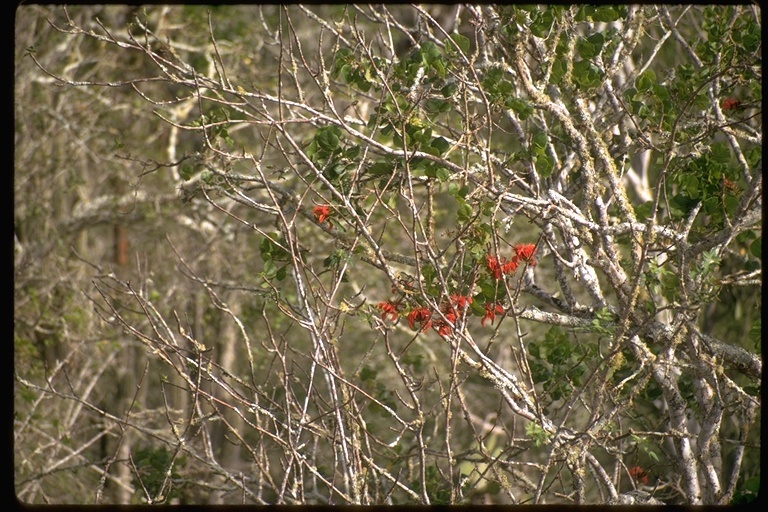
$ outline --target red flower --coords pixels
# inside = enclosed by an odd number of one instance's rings
[[[485,306],[486,313],[481,320],[481,326],[484,326],[486,320],[490,320],[491,324],[494,322],[496,314],[504,314],[504,309],[502,305],[497,303],[493,304],[489,303],[486,303]]]
[[[456,312],[452,309],[443,313],[447,321],[438,320],[435,328],[440,336],[447,336],[451,334],[452,330],[457,318]]]
[[[734,98],[725,98],[722,102],[720,107],[724,110],[732,110],[736,109],[741,105],[741,101],[738,100]]]
[[[456,306],[460,309],[464,309],[467,305],[472,303],[473,299],[470,297],[457,294],[452,294],[450,297],[450,301],[452,305]]]
[[[487,255],[486,258],[486,264],[488,269],[491,274],[496,280],[500,280],[502,276],[502,270],[498,260],[495,256]]]
[[[637,481],[645,485],[647,485],[649,481],[648,475],[641,466],[634,466],[629,469],[629,474]]]
[[[516,271],[518,264],[518,260],[516,256],[511,260],[506,262],[501,265],[501,269],[503,274],[511,274]]]
[[[510,274],[516,271],[518,264],[517,258],[508,261],[503,258],[498,258],[494,256],[488,255],[486,257],[486,264],[489,271],[495,280],[500,280],[504,274]]]
[[[318,205],[313,208],[313,213],[319,223],[323,223],[327,219],[329,218],[331,213],[329,205]]]
[[[431,312],[426,307],[420,307],[413,310],[408,314],[407,319],[410,328],[416,330],[415,323],[421,323],[419,331],[423,331],[427,329],[432,325]]]
[[[397,320],[398,316],[399,303],[395,303],[388,300],[389,301],[384,301],[377,304],[377,307],[382,310],[381,318],[385,320],[389,317],[394,321]]]
[[[521,260],[526,261],[530,266],[534,266],[536,264],[535,257],[535,252],[536,248],[535,244],[518,244],[513,247],[516,254],[515,258]]]

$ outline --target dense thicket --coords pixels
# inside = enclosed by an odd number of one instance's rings
[[[762,221],[761,24],[757,6],[350,6],[91,6],[69,7],[21,6],[16,18],[14,225],[15,487],[20,500],[35,503],[580,503],[723,504],[753,500],[759,484],[761,225]]]

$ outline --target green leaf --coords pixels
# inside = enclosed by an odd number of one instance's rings
[[[486,312],[484,304],[481,304],[479,298],[483,298],[481,294],[477,294],[479,295],[475,297],[474,296],[473,301],[470,305],[472,311],[475,316],[484,316]]]
[[[438,149],[431,146],[426,146],[421,148],[421,150],[428,154],[432,155],[437,157],[441,155]]]
[[[717,163],[726,164],[730,162],[731,158],[731,154],[725,144],[719,142],[712,144],[709,155],[711,160]]]
[[[635,207],[635,211],[638,221],[645,222],[649,217],[653,207],[653,201],[647,201],[642,204]]]
[[[593,21],[600,22],[611,22],[615,21],[621,17],[626,16],[627,11],[625,6],[607,6],[591,7],[586,7],[586,13]]]
[[[488,89],[494,87],[502,79],[503,75],[503,70],[499,67],[492,67],[486,71],[486,73],[482,80],[484,88]]]
[[[646,70],[636,78],[635,83],[635,88],[640,92],[646,92],[650,90],[656,82],[656,76],[654,70]]]
[[[190,164],[185,164],[180,168],[179,173],[180,177],[184,180],[187,181],[192,178],[195,173],[195,167]]]
[[[532,13],[532,21],[530,28],[532,34],[537,37],[542,38],[546,38],[551,31],[554,21],[554,13],[550,8],[540,13],[536,12]]]
[[[558,59],[553,63],[552,67],[552,71],[550,77],[550,82],[555,85],[559,84],[564,76],[566,70],[566,66],[564,60]]]
[[[523,99],[511,97],[506,100],[505,105],[508,108],[517,113],[520,120],[525,121],[533,113],[534,109],[530,103]]]
[[[442,57],[441,53],[437,47],[432,41],[426,41],[421,44],[420,52],[423,64],[430,64],[436,60]]]
[[[501,80],[498,84],[495,91],[495,94],[491,94],[496,98],[502,102],[506,102],[507,99],[511,97],[514,92],[514,88],[510,81],[505,80]]]
[[[440,156],[446,153],[450,147],[450,143],[444,138],[441,136],[432,140],[430,146],[438,150]]]
[[[601,49],[604,44],[605,40],[605,36],[602,33],[598,32],[588,37],[587,36],[587,41],[599,48],[598,51]]]
[[[276,233],[274,233],[270,236],[277,240],[277,242],[269,237],[265,237],[260,243],[259,249],[261,256],[264,261],[270,260],[283,261],[287,261],[289,258],[287,251],[277,244],[285,244],[285,239],[281,237]]]
[[[662,294],[667,301],[672,302],[677,298],[679,287],[679,277],[675,274],[665,274],[661,276]]]
[[[702,204],[703,209],[707,214],[712,215],[719,215],[721,213],[720,200],[717,196],[711,196],[703,199]]]
[[[274,277],[276,273],[276,266],[275,262],[271,259],[265,259],[263,266],[263,272],[266,278],[270,279]]]
[[[457,211],[457,217],[460,222],[465,222],[470,220],[473,214],[473,210],[470,205],[462,201]]]
[[[350,160],[354,160],[359,154],[361,150],[359,145],[354,145],[356,146],[352,146],[345,150],[343,154],[345,158],[349,159]]]
[[[547,146],[548,139],[546,134],[542,131],[537,131],[534,135],[531,142],[531,147],[534,153],[539,154],[543,154]]]
[[[663,101],[668,99],[670,95],[668,88],[659,84],[653,84],[652,88],[654,96],[660,101]]]
[[[460,187],[458,183],[453,182],[448,185],[448,193],[452,196],[458,199],[465,199],[469,191],[469,187],[466,185]]]
[[[441,183],[445,182],[446,181],[450,178],[451,174],[450,170],[444,167],[441,166],[436,169],[435,176],[437,180]]]
[[[704,93],[702,93],[697,95],[693,102],[693,104],[696,108],[700,110],[704,110],[708,108],[710,104],[709,97]]]
[[[737,210],[741,201],[737,198],[732,196],[727,196],[724,200],[725,211],[727,215],[732,216]]]
[[[323,127],[318,129],[315,138],[319,148],[329,152],[334,150],[339,147],[340,141],[340,132],[339,127],[331,126],[329,127]]]
[[[573,64],[573,81],[585,88],[590,88],[599,85],[601,80],[602,72],[593,64],[589,61],[580,61]]]
[[[338,180],[347,174],[347,169],[345,165],[339,163],[330,165],[323,170],[323,174],[329,181],[334,182]]]
[[[466,37],[458,33],[453,33],[450,37],[453,41],[459,48],[464,54],[468,54],[470,49],[470,40]]]
[[[431,63],[431,67],[435,70],[440,78],[444,78],[446,75],[446,68],[445,63],[442,59],[442,56]]]
[[[388,175],[392,174],[393,170],[393,164],[386,162],[376,162],[368,168],[368,172],[372,175],[377,176],[384,175]]]
[[[686,193],[690,198],[695,199],[699,197],[699,181],[697,177],[693,175],[683,175],[680,179],[680,186]]]
[[[749,329],[749,333],[747,335],[752,343],[754,343],[755,349],[760,350],[760,343],[763,338],[763,323],[759,316],[752,323]]]
[[[429,98],[426,102],[425,106],[425,110],[430,114],[437,114],[446,112],[450,110],[451,106],[449,102],[447,101],[435,98]]]
[[[535,162],[536,170],[541,177],[545,178],[549,177],[554,169],[554,163],[553,158],[546,154],[543,154],[535,157]]]
[[[421,274],[425,282],[428,286],[432,284],[437,274],[435,269],[432,265],[428,264],[424,264],[422,267]]]
[[[378,373],[378,371],[368,366],[364,366],[360,372],[360,380],[364,382],[367,381],[371,381],[375,379]]]
[[[586,40],[582,39],[577,42],[576,46],[576,50],[578,54],[582,59],[589,60],[599,54],[600,48],[597,46]]]
[[[338,73],[341,77],[347,84],[351,84],[354,79],[354,68],[348,64],[344,64],[340,69]]]
[[[349,60],[353,57],[353,53],[351,49],[347,48],[341,48],[335,53],[334,58],[331,75],[333,79],[337,79],[342,69]]]
[[[746,152],[745,156],[749,165],[752,167],[755,167],[762,157],[762,146],[757,146]]]
[[[549,440],[550,434],[537,424],[533,422],[529,422],[525,428],[526,435],[533,441],[534,446],[538,447],[546,444]]]
[[[750,246],[750,253],[754,256],[759,259],[761,258],[761,249],[762,251],[761,237],[758,237],[758,238],[754,240]]]

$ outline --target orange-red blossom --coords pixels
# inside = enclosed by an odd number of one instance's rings
[[[648,475],[642,467],[638,466],[634,466],[629,469],[629,474],[637,481],[645,485],[647,485],[649,481]]]
[[[331,211],[329,205],[318,205],[313,208],[313,213],[316,218],[318,223],[322,223],[330,217]]]
[[[486,266],[491,274],[496,280],[500,280],[503,275],[514,273],[516,270],[518,263],[516,257],[508,261],[504,258],[498,258],[491,255],[486,255]]]
[[[422,332],[432,327],[443,337],[451,334],[459,314],[473,302],[473,297],[459,294],[451,294],[448,303],[444,303],[441,307],[442,317],[434,318],[433,313],[429,308],[422,306],[412,309],[407,315],[407,321],[410,328]],[[505,275],[514,273],[521,262],[534,267],[536,263],[535,255],[536,249],[536,244],[517,244],[512,247],[516,255],[509,260],[503,257],[486,255],[486,267],[494,279],[499,280]],[[481,320],[482,327],[488,321],[493,324],[497,315],[503,315],[505,310],[502,304],[498,302],[489,302],[484,305],[485,313]],[[401,304],[391,300],[379,302],[377,306],[382,312],[381,318],[394,320],[398,318]],[[314,209],[318,222],[323,222],[330,214],[329,206],[319,206]],[[648,479],[646,474],[634,473],[641,479]]]
[[[724,99],[721,103],[721,108],[724,110],[732,110],[736,109],[741,106],[741,101],[734,98],[729,98]]]
[[[536,245],[534,244],[518,244],[512,247],[516,254],[514,259],[525,261],[528,265],[532,266],[536,265],[535,255]]]
[[[385,320],[389,317],[393,321],[397,320],[399,308],[400,304],[389,300],[388,301],[384,301],[377,304],[377,307],[382,310],[381,318]]]
[[[444,305],[442,309],[445,320],[441,319],[436,320],[435,324],[435,328],[440,336],[447,336],[451,334],[454,326],[459,315],[457,308],[463,310],[474,301],[471,297],[453,293],[450,297],[450,304]]]
[[[451,304],[461,309],[467,308],[467,305],[471,304],[473,301],[472,297],[456,294],[452,294],[450,297]]]
[[[420,307],[413,310],[408,314],[407,319],[410,328],[416,330],[416,323],[421,324],[418,331],[424,331],[429,328],[432,324],[431,314],[430,310],[424,307]]]
[[[535,255],[536,244],[518,244],[512,247],[515,252],[515,256],[509,260],[503,257],[498,257],[491,255],[486,255],[486,265],[490,273],[494,279],[499,280],[505,275],[514,273],[521,262],[524,262],[531,266],[536,265]]]
[[[504,314],[504,309],[502,305],[498,303],[485,303],[485,314],[481,320],[481,326],[485,325],[486,320],[490,320],[490,323],[493,324],[496,314]]]

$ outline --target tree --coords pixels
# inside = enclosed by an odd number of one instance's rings
[[[16,202],[16,490],[24,501],[286,503],[635,503],[723,504],[754,499],[759,475],[761,223],[761,26],[757,6],[461,6],[120,7],[22,8],[18,11],[17,97]]]

